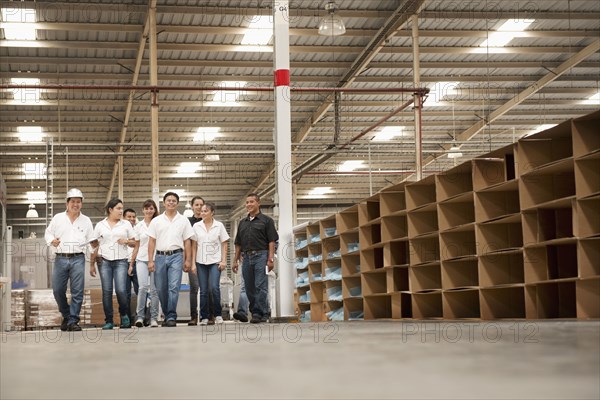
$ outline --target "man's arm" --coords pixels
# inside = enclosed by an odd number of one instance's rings
[[[237,273],[238,269],[238,265],[240,257],[241,251],[241,246],[237,244],[235,244],[235,254],[233,263],[232,267],[232,271],[235,273]]]
[[[272,271],[274,267],[274,259],[275,243],[274,241],[270,241],[268,245],[268,255],[267,264],[269,271]]]

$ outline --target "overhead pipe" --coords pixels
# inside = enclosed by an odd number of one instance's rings
[[[239,91],[262,92],[273,92],[273,87],[225,87],[203,86],[198,87],[182,86],[140,85],[70,85],[44,84],[36,85],[26,84],[22,85],[8,84],[0,84],[0,89],[44,89],[61,91],[62,90],[125,90],[142,91],[154,93],[162,91]],[[429,93],[430,88],[407,88],[403,87],[383,88],[349,88],[327,87],[289,87],[290,92],[333,92],[356,93],[418,93],[422,95]]]

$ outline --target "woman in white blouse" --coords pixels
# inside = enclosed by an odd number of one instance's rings
[[[90,276],[96,276],[95,260],[97,256],[102,256],[102,261],[100,267],[100,276],[102,288],[102,299],[105,316],[105,324],[101,329],[114,329],[112,296],[113,290],[113,281],[119,307],[119,311],[121,318],[121,328],[131,328],[131,322],[127,314],[129,309],[127,302],[126,283],[128,268],[128,246],[135,246],[134,254],[137,250],[136,234],[130,222],[122,219],[124,205],[120,199],[111,199],[106,206],[107,218],[97,223],[94,230],[94,237],[98,238],[99,246],[95,250],[90,259]]]
[[[217,324],[223,323],[221,303],[220,286],[220,277],[221,271],[225,270],[229,236],[223,224],[213,218],[215,208],[214,204],[210,202],[206,202],[201,211],[202,221],[196,223],[193,225],[195,241],[192,242],[192,259],[196,261],[192,269],[197,271],[200,289],[200,308],[201,320],[200,325],[207,325],[209,316],[208,297],[210,294],[214,306],[215,320]]]
[[[133,259],[135,260],[139,286],[137,308],[137,315],[135,325],[138,327],[144,327],[144,320],[146,301],[149,292],[150,295],[150,327],[158,327],[159,301],[154,279],[154,272],[150,272],[148,268],[148,243],[149,239],[148,232],[148,228],[152,220],[159,215],[157,205],[152,199],[148,199],[143,204],[143,211],[144,219],[135,226],[136,235],[139,245],[139,251],[133,254]],[[132,272],[133,266],[128,269]]]

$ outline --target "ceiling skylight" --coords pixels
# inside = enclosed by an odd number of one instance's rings
[[[270,41],[272,37],[273,33],[273,25],[272,16],[257,16],[259,15],[253,17],[251,22],[241,42],[242,45],[267,45]]]
[[[1,11],[2,18],[1,27],[4,31],[5,38],[8,40],[36,40],[36,9],[12,8],[2,8]]]
[[[356,170],[364,167],[364,161],[362,160],[347,160],[338,166],[337,170],[340,172],[348,172]]]
[[[208,142],[212,141],[219,136],[220,127],[211,126],[209,127],[199,127],[195,135],[194,136],[193,140],[197,142]]]
[[[25,142],[41,142],[44,135],[41,126],[18,126],[17,129],[19,136],[20,141]]]
[[[378,142],[383,141],[389,141],[395,138],[403,135],[403,126],[386,126],[379,131],[374,137],[373,140]]]
[[[512,19],[507,21],[498,28],[497,31],[489,34],[487,39],[478,46],[482,47],[503,47],[516,37],[519,37],[519,32],[523,32],[535,20],[514,20]]]
[[[332,192],[332,188],[330,187],[314,187],[308,194],[308,196],[313,198],[317,198],[321,197],[326,194],[330,194]]]

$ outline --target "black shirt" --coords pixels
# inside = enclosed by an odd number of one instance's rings
[[[197,218],[194,216],[190,217],[188,217],[189,220],[192,226],[197,222],[202,221],[202,218]]]
[[[268,250],[269,242],[275,242],[279,239],[273,219],[259,212],[252,221],[248,216],[239,223],[238,227],[238,231],[235,239],[234,244],[240,246],[242,252],[253,250]]]

